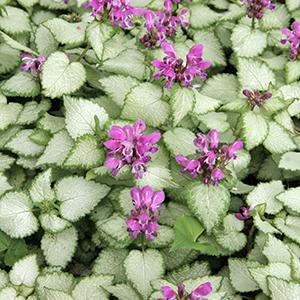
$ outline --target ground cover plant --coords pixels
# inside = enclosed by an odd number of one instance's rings
[[[300,1],[238,0],[52,0],[0,0],[0,300],[102,300],[109,299],[132,300],[239,300],[246,299],[265,300],[300,299],[300,60]]]

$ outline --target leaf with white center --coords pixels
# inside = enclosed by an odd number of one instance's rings
[[[173,123],[174,127],[189,113],[192,111],[194,103],[194,99],[195,101],[193,90],[177,85],[172,88],[170,96],[170,103],[171,111],[173,119]]]
[[[29,73],[23,72],[19,72],[6,81],[4,83],[1,87],[1,89],[5,95],[10,96],[35,97],[40,93],[40,85],[38,80]]]
[[[3,150],[8,141],[9,141],[21,130],[20,126],[11,126],[4,130],[5,131],[0,131],[0,149],[2,149]]]
[[[197,31],[195,35],[193,40],[198,44],[198,43],[203,44],[203,60],[209,61],[211,62],[213,66],[225,66],[226,64],[224,53],[223,51],[220,43],[213,32],[206,31],[202,30],[204,31]]]
[[[134,290],[130,285],[123,284],[119,284],[117,285],[111,286],[106,288],[107,292],[108,291],[119,300],[140,300],[140,297]]]
[[[29,136],[35,131],[31,129],[24,129],[18,133],[6,144],[6,148],[17,154],[25,156],[30,156],[30,157],[39,155],[43,152],[44,148],[44,147],[32,142],[29,138]]]
[[[52,212],[48,213],[39,215],[39,220],[42,228],[46,231],[51,233],[55,233],[60,232],[71,226],[71,223],[57,216],[56,213]]]
[[[198,92],[197,90],[194,90],[195,101],[192,113],[198,115],[202,115],[208,113],[208,112],[217,110],[221,105],[221,101],[207,96]]]
[[[269,132],[266,138],[263,143],[263,144],[267,150],[268,150],[272,153],[279,154],[296,149],[296,146],[289,134],[284,128],[277,123],[275,122],[269,122]],[[277,142],[280,141],[280,143]]]
[[[298,61],[288,61],[286,65],[286,77],[287,83],[291,83],[298,80],[300,76],[300,62]]]
[[[104,160],[104,152],[99,146],[95,137],[87,134],[78,138],[64,163],[65,168],[66,167],[80,168],[89,169],[95,167],[100,166]]]
[[[0,152],[0,172],[4,171],[5,170],[10,168],[10,167],[14,162],[15,160],[16,159],[7,155],[5,155]]]
[[[37,2],[38,4],[38,0],[18,0],[19,3],[26,8],[30,8],[33,7]]]
[[[200,29],[206,27],[208,27],[216,22],[220,18],[220,14],[217,13],[208,7],[209,6],[198,4],[200,3],[194,3],[196,4],[190,6],[190,26],[196,29]],[[204,43],[204,48],[205,46],[205,41]]]
[[[288,216],[285,221],[284,219],[277,217],[274,221],[275,226],[284,234],[289,238],[294,241],[296,241],[299,245],[300,243],[300,238],[299,234],[300,228],[300,218],[295,216]]]
[[[292,188],[286,191],[285,191],[275,197],[282,203],[282,204],[295,212],[300,213],[300,200],[299,202],[300,196],[300,187],[295,187],[297,188]]]
[[[9,184],[7,179],[4,175],[0,173],[0,196],[1,196],[6,192],[12,189],[13,187]]]
[[[268,287],[267,281],[267,277],[270,276],[275,276],[278,278],[287,280],[291,280],[291,270],[289,265],[282,263],[270,263],[269,265],[265,266],[264,265],[259,267],[254,268],[250,268],[250,273],[254,279],[258,284],[258,285],[266,295],[270,295],[270,291]]]
[[[116,283],[120,283],[126,281],[125,273],[125,269],[124,268],[123,263],[128,254],[129,253],[127,249],[123,249],[105,248],[100,253],[98,257],[95,261],[93,268],[93,273],[100,275],[100,274],[105,275],[112,275],[114,278],[114,282]]]
[[[194,146],[193,142],[196,137],[194,133],[191,131],[187,129],[183,128],[175,128],[168,131],[163,134],[163,139],[166,146],[171,153],[175,156],[179,154],[184,155],[190,155],[195,153],[197,148]]]
[[[205,185],[199,182],[192,184],[186,188],[186,198],[190,209],[199,220],[204,226],[209,233],[214,228],[219,225],[221,221],[226,214],[230,203],[230,194],[226,188],[221,185],[216,187],[211,185]]]
[[[300,170],[300,153],[296,152],[287,152],[282,155],[279,164],[279,168],[284,168],[282,169],[294,171]]]
[[[254,267],[259,265],[260,264],[254,261],[249,261],[245,259],[230,258],[228,261],[230,274],[231,283],[236,290],[240,292],[246,292],[255,291],[259,289],[259,288],[249,272],[249,267]]]
[[[17,298],[17,292],[14,288],[10,287],[6,287],[0,291],[0,300],[23,300],[22,298],[20,299]]]
[[[66,127],[71,136],[75,139],[83,135],[88,134],[94,134],[96,129],[96,124],[95,117],[97,117],[99,121],[99,125],[101,130],[108,119],[108,116],[105,110],[97,104],[94,103],[88,100],[83,99],[79,99],[68,97],[64,97],[64,103],[66,110]]]
[[[119,54],[117,57],[110,59],[106,60],[103,64],[101,68],[102,70],[120,75],[128,76],[132,76],[140,80],[144,77],[146,69],[145,62],[144,64],[145,59],[144,55],[140,52],[136,50],[132,49],[127,49]]]
[[[44,92],[47,97],[54,98],[60,97],[66,94],[72,93],[79,89],[84,83],[86,79],[86,75],[85,70],[83,66],[80,62],[70,62],[68,56],[61,52],[55,52],[49,56],[47,60],[43,66],[42,81],[42,85]]]
[[[241,57],[252,57],[260,55],[263,51],[267,45],[267,34],[257,29],[252,29],[251,27],[241,24],[235,27],[232,33],[231,39],[233,44],[233,48],[237,55]]]
[[[10,125],[15,123],[21,110],[22,110],[22,106],[18,103],[7,103],[9,104],[4,103],[0,103],[0,112],[1,110],[0,119],[0,130],[4,130],[5,129]]]
[[[100,61],[102,61],[103,57],[104,47],[104,43],[112,37],[114,32],[113,31],[113,27],[106,24],[102,22],[94,21],[94,22],[90,24],[87,28],[87,38],[93,49],[94,49],[95,53]]]
[[[37,256],[35,255],[29,255],[16,262],[11,270],[9,274],[10,282],[15,285],[19,286],[24,285],[29,287],[33,287],[35,283],[36,279],[39,274],[39,270],[37,262]]]
[[[5,6],[5,13],[0,16],[0,29],[4,31],[9,34],[13,34],[13,35],[31,31],[31,27],[28,15],[24,10],[15,7],[9,6]]]
[[[45,113],[41,119],[39,119],[38,123],[38,127],[50,132],[51,133],[53,134],[56,133],[61,130],[65,127],[65,118],[54,116],[47,113]]]
[[[275,277],[269,277],[267,278],[268,282],[268,286],[273,300],[278,300],[287,299],[300,300],[300,284],[298,283],[289,282],[283,279],[280,279],[274,274]]]
[[[0,74],[4,74],[11,71],[16,67],[19,65],[20,61],[19,56],[20,52],[19,51],[12,48],[8,45],[3,43],[3,44],[0,45]]]
[[[258,213],[257,212],[254,216],[253,221],[256,228],[260,231],[266,234],[271,233],[271,234],[280,233],[271,223],[266,220],[267,221],[263,221]]]
[[[242,136],[248,150],[250,150],[261,144],[264,141],[268,134],[268,124],[264,117],[252,111],[248,111],[248,112],[242,115]]]
[[[131,91],[127,94],[124,105],[122,113],[122,118],[131,120],[135,121],[138,119],[143,119],[147,124],[151,126],[156,127],[164,123],[168,119],[169,113],[169,104],[161,99],[162,97],[162,90],[157,86],[153,84],[149,83],[142,83],[137,86],[131,89]]]
[[[109,296],[107,292],[103,288],[111,285],[113,280],[113,276],[97,275],[92,275],[94,276],[90,276],[83,279],[77,284],[72,292],[72,297],[76,300],[100,300],[98,299],[108,300]]]
[[[44,300],[75,300],[71,296],[63,292],[55,290],[49,289],[45,289],[45,296]]]
[[[300,8],[300,0],[286,0],[285,2],[289,11],[292,11],[298,9],[296,8]]]
[[[279,212],[282,208],[282,203],[276,199],[277,195],[284,191],[284,187],[281,181],[271,181],[273,182],[266,183],[262,183],[258,184],[256,188],[248,194],[247,200],[248,206],[252,205],[254,206],[262,204],[266,204],[266,213],[273,214],[275,214]]]
[[[58,233],[45,233],[41,241],[41,248],[43,251],[45,257],[48,264],[52,266],[59,266],[65,268],[67,264],[72,258],[75,252],[78,237],[76,229],[72,226]]]
[[[55,164],[59,166],[61,166],[68,155],[69,151],[71,150],[73,145],[73,141],[66,130],[63,130],[55,134],[49,142],[44,152],[40,157],[37,163],[37,165],[51,164]]]
[[[52,190],[51,185],[51,181],[52,171],[53,170],[49,169],[42,173],[41,173],[36,177],[31,185],[29,192],[30,192],[30,196],[33,202],[37,203],[45,201],[54,201],[55,197],[54,193]]]
[[[136,250],[132,250],[124,261],[124,265],[126,273],[128,279],[142,296],[146,300],[150,295],[152,291],[151,281],[161,278],[164,272],[164,265],[163,258],[159,252],[155,250],[149,249],[143,252]],[[135,267],[139,265],[139,268]]]
[[[271,70],[265,63],[252,59],[239,58],[238,67],[238,77],[240,82],[243,89],[247,88],[253,90],[258,89],[263,91],[267,90],[271,84],[275,85],[275,78],[274,74]]]
[[[55,39],[51,31],[42,24],[37,29],[35,33],[35,43],[39,53],[41,53],[44,55],[49,56],[56,51],[58,47],[58,43]]]
[[[224,132],[230,128],[230,124],[227,121],[227,114],[226,114],[222,112],[210,112],[208,113],[203,115],[199,115],[198,118],[202,123],[204,123],[207,128],[211,129],[215,129],[220,132]]]
[[[60,212],[61,216],[70,221],[76,221],[80,218],[89,213],[107,194],[110,190],[108,186],[86,180],[82,177],[65,177],[60,181],[56,184],[55,189],[57,200],[61,202],[60,207]]]
[[[70,23],[62,19],[58,18],[53,18],[42,24],[49,29],[54,36],[57,41],[61,44],[72,45],[77,44],[75,45],[79,45],[83,43],[85,39],[85,35],[86,23],[84,22],[80,22]]]
[[[164,248],[168,246],[174,241],[175,235],[174,230],[168,226],[160,225],[158,229],[157,230],[157,237],[152,241],[147,242],[146,245],[150,248],[155,248],[159,249],[160,248]]]
[[[0,229],[2,230],[10,236],[14,238],[22,238],[28,236],[37,231],[38,227],[38,223],[36,218],[32,212],[32,204],[29,198],[25,193],[21,192],[9,192],[4,195],[0,200]]]
[[[263,17],[260,21],[260,27],[265,31],[267,31],[273,29],[281,29],[289,26],[290,16],[285,6],[278,3],[276,3],[275,10],[266,10]]]
[[[21,112],[18,117],[17,124],[20,125],[26,125],[31,124],[37,121],[41,114],[50,109],[51,105],[49,101],[47,100],[43,100],[39,103],[35,101],[29,101],[25,103],[22,111]]]

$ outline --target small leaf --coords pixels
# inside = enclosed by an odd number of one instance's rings
[[[0,117],[0,130],[4,130],[5,129],[10,125],[15,123],[22,109],[22,107],[20,104],[16,103],[7,103],[9,104],[4,103],[0,103],[0,108],[1,112]]]
[[[35,42],[38,52],[44,55],[49,56],[56,51],[58,47],[58,43],[55,39],[53,35],[48,28],[46,28],[42,23],[37,29],[35,33]]]
[[[198,90],[194,90],[195,97],[195,101],[193,110],[193,114],[200,115],[202,115],[208,113],[208,112],[217,110],[221,105],[221,101],[204,95],[196,91]]]
[[[205,28],[203,27],[208,27],[216,22],[220,17],[220,15],[212,10],[208,6],[197,3],[194,3],[196,4],[190,6],[190,12],[191,14],[190,19],[190,23],[191,27],[198,29]]]
[[[295,171],[300,170],[300,153],[296,152],[287,152],[282,155],[279,163],[279,167],[288,170]]]
[[[41,227],[46,231],[51,233],[55,233],[60,232],[71,226],[71,223],[57,216],[55,212],[49,212],[51,213],[42,214],[39,216],[40,224],[41,222]]]
[[[120,300],[140,300],[140,298],[138,295],[130,285],[123,284],[120,284],[112,286],[106,288],[109,292]]]
[[[8,45],[3,43],[3,44],[0,45],[0,74],[4,74],[9,72],[19,65],[20,61],[19,55],[20,53],[19,51],[12,48]]]

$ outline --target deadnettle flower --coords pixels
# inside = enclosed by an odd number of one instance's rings
[[[158,60],[152,61],[152,64],[157,70],[153,77],[154,81],[163,78],[166,80],[165,88],[171,88],[173,84],[177,82],[181,83],[184,87],[192,87],[192,80],[197,76],[204,78],[208,75],[201,71],[208,69],[212,64],[208,61],[203,61],[202,56],[203,49],[203,45],[199,44],[193,46],[187,55],[186,62],[185,66],[182,59],[177,57],[173,45],[163,40],[161,46],[166,55],[162,61]]]
[[[252,109],[256,106],[260,106],[259,107],[263,106],[267,99],[268,99],[272,97],[272,93],[267,91],[268,92],[261,92],[257,90],[251,91],[247,89],[245,89],[241,92],[247,97]]]
[[[254,18],[258,19],[258,20],[262,18],[264,13],[266,9],[270,9],[271,11],[275,9],[275,5],[274,4],[273,5],[271,0],[239,0],[246,3],[246,7],[247,14],[249,18]]]
[[[252,216],[251,215],[252,210],[253,212],[254,206],[250,206],[249,208],[245,207],[241,207],[238,213],[235,213],[235,217],[239,220],[243,221],[248,219]]]
[[[147,240],[153,240],[157,235],[157,230],[159,226],[157,222],[158,218],[158,212],[161,208],[162,203],[165,199],[165,195],[163,191],[153,191],[150,186],[146,186],[142,188],[135,187],[131,189],[131,195],[134,206],[134,208],[131,213],[126,222],[129,236],[135,239],[141,234],[139,233],[145,234]]]
[[[292,28],[292,30],[291,30],[287,28],[282,29],[281,31],[286,37],[286,39],[281,40],[282,45],[283,44],[287,44],[285,43],[288,42],[290,43],[290,56],[291,60],[295,60],[298,58],[300,42],[300,24],[296,21],[294,21],[291,26]]]
[[[129,27],[133,26],[132,17],[134,13],[134,10],[128,0],[91,0],[83,4],[83,7],[88,8],[92,8],[91,15],[95,17],[100,20],[106,13],[114,26],[120,26],[125,29]]]
[[[184,283],[179,284],[177,291],[174,291],[171,287],[167,286],[162,286],[162,290],[163,298],[159,298],[158,300],[208,300],[205,296],[209,295],[212,291],[212,286],[210,282],[207,282],[200,285],[189,294],[186,292]]]
[[[176,161],[183,167],[182,172],[190,174],[194,179],[200,175],[203,177],[203,183],[208,184],[213,183],[213,185],[217,186],[219,181],[220,180],[225,178],[224,169],[231,159],[236,159],[237,157],[236,151],[243,149],[243,142],[239,140],[235,142],[229,146],[225,145],[221,146],[219,144],[220,136],[217,130],[213,129],[207,134],[207,136],[201,133],[197,133],[197,137],[194,141],[194,145],[198,148],[196,152],[201,156],[195,159],[190,159],[182,155],[176,155]]]
[[[20,56],[21,60],[22,58],[21,70],[27,72],[31,72],[32,75],[36,77],[41,73],[43,64],[47,59],[47,57],[42,55],[37,57],[34,57],[32,54],[28,53],[21,53]]]
[[[104,143],[104,146],[110,150],[107,154],[107,159],[104,164],[108,168],[112,170],[111,175],[116,176],[121,168],[126,165],[130,165],[132,171],[136,178],[142,178],[143,173],[147,171],[146,165],[151,159],[150,153],[156,153],[160,147],[154,146],[160,139],[161,136],[159,132],[154,132],[148,135],[144,135],[143,132],[146,128],[146,123],[142,120],[138,120],[132,125],[127,125],[123,127],[115,125],[112,126],[108,133],[108,135],[112,138]]]

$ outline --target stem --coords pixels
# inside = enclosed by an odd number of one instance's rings
[[[252,25],[251,26],[254,31],[255,27],[255,18],[253,15],[252,20]]]
[[[82,61],[81,60],[85,55],[90,48],[90,47],[88,44],[86,48],[85,48],[77,59],[76,61],[78,62]]]
[[[142,251],[144,254],[145,246],[145,236],[143,232],[141,235],[141,243]]]

